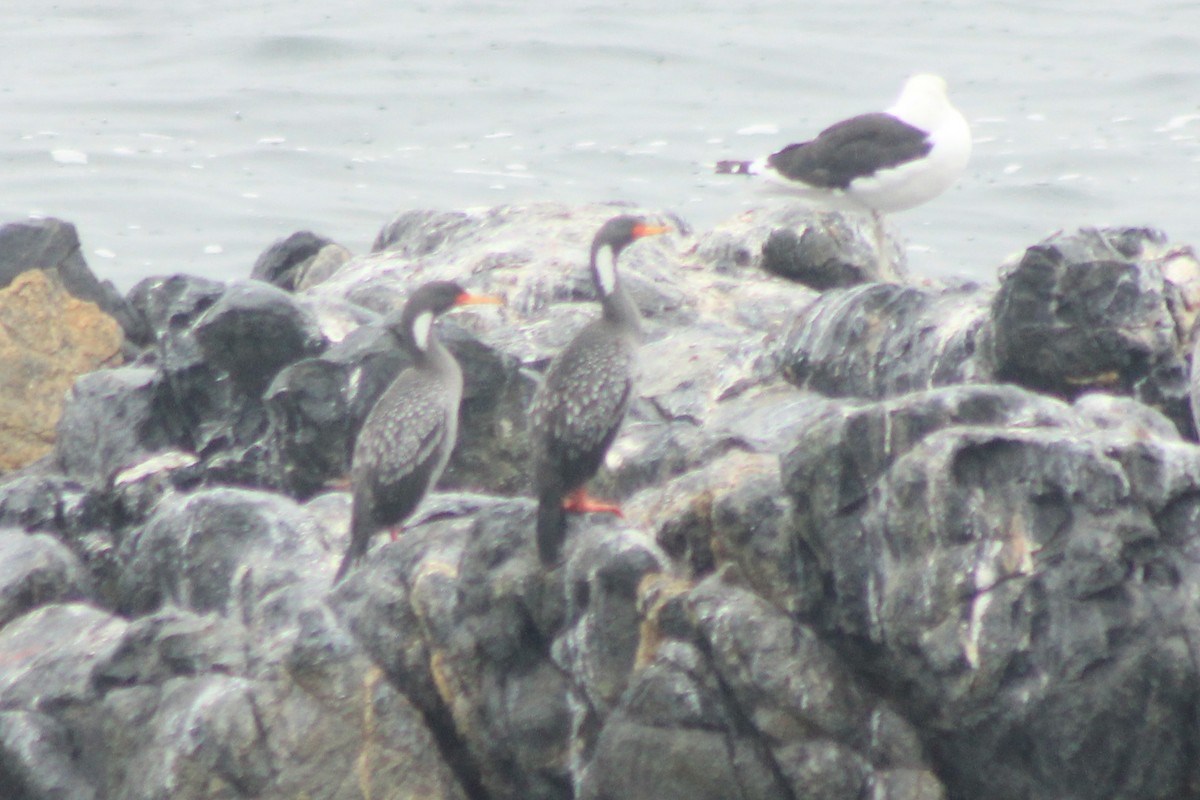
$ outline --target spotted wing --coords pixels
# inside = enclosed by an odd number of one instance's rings
[[[354,491],[354,517],[358,528],[359,520],[373,528],[395,525],[408,516],[439,477],[453,443],[446,441],[451,432],[441,385],[414,369],[401,374],[385,392],[370,413],[359,434],[354,451],[351,474]]]
[[[630,399],[635,347],[628,338],[615,332],[601,320],[584,328],[550,366],[533,408],[535,447],[535,478],[540,495],[546,488],[557,487],[560,492],[569,491],[590,479],[598,469],[622,422]]]

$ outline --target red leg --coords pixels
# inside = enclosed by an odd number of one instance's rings
[[[565,511],[576,513],[586,513],[597,512],[612,513],[619,517],[623,518],[623,512],[618,505],[593,498],[587,492],[586,487],[580,487],[564,498],[562,506]]]
[[[392,526],[387,529],[391,540],[393,542],[397,541],[402,531],[402,526]]]

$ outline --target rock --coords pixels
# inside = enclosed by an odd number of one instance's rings
[[[845,245],[838,237],[828,235],[826,227],[805,227],[800,234],[788,227],[773,230],[762,247],[762,268],[767,271],[798,282],[820,291],[831,288],[842,288],[872,281],[875,276],[869,266],[872,260],[869,254],[845,253],[839,251],[839,245]]]
[[[312,259],[307,262],[297,271],[294,289],[300,291],[316,285],[334,275],[353,255],[347,248],[335,243],[331,243],[324,246]]]
[[[547,203],[524,206],[503,206],[476,212],[411,211],[400,215],[382,230],[370,254],[352,259],[328,279],[309,289],[307,293],[348,299],[382,314],[401,307],[409,292],[431,279],[461,280],[469,274],[468,289],[504,296],[511,313],[531,316],[550,303],[593,298],[586,266],[591,239],[604,221],[620,213],[643,213],[659,218],[658,213],[612,204],[596,204],[579,207]],[[637,302],[647,316],[669,316],[683,300],[670,279],[674,267],[669,245],[656,236],[621,254],[621,270]],[[458,311],[457,316],[478,318],[482,315]],[[487,324],[485,329],[498,327],[498,322]],[[552,246],[533,246],[552,241]]]
[[[194,453],[203,461],[206,480],[279,487],[282,482],[273,474],[264,437],[269,423],[262,396],[276,373],[289,364],[320,353],[327,346],[315,317],[286,292],[254,281],[219,289],[208,284],[170,279],[147,285],[137,306],[146,309],[158,333],[157,362],[160,406],[165,412],[162,425],[171,443],[178,449]]]
[[[319,353],[327,346],[315,319],[281,290],[259,282],[234,283],[195,323],[194,334],[208,364],[228,374],[246,395],[260,396],[281,367]]]
[[[783,461],[783,482],[796,508],[796,532],[821,566],[829,600],[823,623],[871,676],[883,682],[906,718],[920,721],[926,742],[952,796],[1021,797],[1166,797],[1184,793],[1196,776],[1189,758],[1192,734],[1183,718],[1198,664],[1182,630],[1195,624],[1188,599],[1196,590],[1185,519],[1194,519],[1200,455],[1192,445],[1098,430],[1042,397],[989,387],[963,387],[872,404],[810,432]]]
[[[902,285],[873,283],[848,289],[829,290],[795,316],[788,333],[775,353],[785,378],[794,385],[834,397],[861,397],[877,399],[945,385],[989,381],[994,370],[988,357],[990,292],[970,286],[931,290]]]
[[[0,483],[0,527],[16,527],[28,532],[41,531],[54,533],[58,538],[69,541],[97,528],[110,528],[113,523],[103,490],[89,489],[77,481],[52,473],[43,473],[27,470]]]
[[[28,271],[41,271],[55,274],[60,285],[74,298],[95,304],[100,310],[117,321],[128,339],[136,344],[144,344],[148,341],[146,332],[111,282],[98,280],[85,261],[75,225],[53,218],[47,218],[0,225],[0,289],[8,286],[18,276]]]
[[[888,792],[883,796],[944,797],[940,784],[924,758],[917,731],[850,679],[835,652],[783,614],[750,593],[708,581],[693,589],[673,582],[643,582],[645,617],[638,654],[639,666],[615,711],[603,722],[592,763],[584,770],[580,798],[620,797],[637,798],[814,797],[845,798],[862,796],[868,789]],[[891,795],[886,787],[921,786],[921,791]]]
[[[1118,431],[1137,438],[1160,438],[1168,441],[1181,439],[1179,430],[1174,423],[1159,410],[1131,398],[1099,392],[1089,392],[1075,399],[1073,405],[1086,421],[1100,429]]]
[[[697,239],[697,258],[722,272],[736,271],[746,267],[758,268],[819,290],[850,286],[866,282],[900,280],[905,271],[905,250],[902,243],[885,225],[886,271],[882,273],[873,225],[869,216],[815,211],[801,204],[782,204],[751,210],[718,225]]]
[[[0,711],[0,783],[13,798],[58,798],[62,800],[92,800],[97,796],[96,789],[82,774],[70,757],[72,748],[67,731],[50,716],[37,712],[15,711]]]
[[[129,298],[154,338],[135,364],[77,381],[55,455],[0,482],[0,548],[39,554],[46,569],[0,554],[0,779],[21,791],[84,797],[831,798],[946,799],[1190,797],[1196,737],[1200,453],[1146,388],[1038,393],[997,382],[998,289],[870,283],[818,292],[755,265],[807,235],[799,214],[753,215],[697,239],[667,213],[679,232],[632,246],[621,260],[645,318],[646,339],[630,414],[591,489],[621,502],[626,515],[571,514],[562,563],[542,567],[533,544],[526,407],[544,367],[597,309],[583,265],[597,225],[626,207],[508,206],[478,212],[412,212],[397,217],[380,235],[379,248],[295,293],[251,282],[230,287],[182,276],[145,281]],[[406,361],[378,322],[429,278],[454,277],[509,298],[507,308],[446,316],[439,329],[466,373],[460,444],[442,481],[394,542],[381,541],[338,587],[330,586],[351,513],[348,491],[325,491],[346,469],[351,443],[372,402]],[[1191,347],[1189,255],[1142,230],[1106,233],[1104,259],[1086,236],[1056,238],[1064,264],[1109,261],[1132,266],[1120,306],[1171,323],[1178,353]],[[272,319],[274,342],[249,330]]]
[[[327,238],[308,231],[299,231],[275,242],[259,256],[251,271],[251,279],[262,281],[288,291],[304,288],[304,285],[312,285],[327,277],[350,256],[349,252]]]
[[[98,691],[93,679],[98,667],[118,646],[129,623],[97,608],[77,603],[62,603],[43,606],[11,621],[0,630],[0,651],[8,654],[0,679],[0,707],[50,713],[71,705],[86,707],[96,699]]]
[[[152,519],[122,542],[121,608],[127,612],[144,614],[160,607],[166,601],[197,612],[215,611],[231,615],[238,603],[255,604],[261,596],[278,586],[308,579],[314,567],[333,559],[329,544],[320,540],[320,530],[296,504],[285,497],[240,489],[218,488],[185,495],[168,495],[160,502]]]
[[[390,687],[338,629],[318,599],[301,600],[284,592],[257,606],[246,624],[170,608],[129,623],[79,605],[53,605],[16,620],[0,631],[4,652],[11,654],[0,670],[0,774],[9,779],[5,786],[70,793],[45,796],[209,798],[253,791],[257,796],[416,796],[462,800],[466,796],[440,761],[420,714]],[[82,647],[92,650],[83,661],[79,657]]]
[[[561,614],[553,594],[544,587],[529,531],[535,511],[532,502],[448,495],[438,501],[483,513],[438,512],[407,526],[400,540],[381,548],[347,579],[334,601],[340,615],[410,700],[421,709],[459,781],[475,796],[508,797],[562,797],[566,786],[564,764],[568,725],[563,677],[549,660],[549,639]],[[499,694],[488,687],[506,687]]]
[[[131,309],[139,318],[153,341],[162,341],[168,334],[188,327],[222,296],[226,288],[225,283],[201,277],[177,274],[170,276],[145,278],[132,288],[128,296]]]
[[[117,472],[143,461],[152,454],[169,448],[173,444],[165,414],[165,405],[155,371],[144,367],[124,367],[85,374],[75,382],[67,396],[63,414],[58,423],[53,460],[60,471],[85,482],[110,481]]]
[[[1189,346],[1178,327],[1173,309],[1186,305],[1177,286],[1166,279],[1160,264],[1153,258],[1143,258],[1143,251],[1159,247],[1166,239],[1162,234],[1144,229],[1084,229],[1071,236],[1057,236],[1027,250],[1017,265],[1003,277],[992,308],[997,378],[1070,399],[1093,387],[1131,395],[1163,411],[1189,439],[1197,437],[1189,405],[1188,372],[1184,359]]]
[[[0,472],[16,469],[32,462],[49,452],[54,442],[54,430],[62,410],[62,396],[78,375],[105,365],[121,363],[122,327],[93,303],[73,298],[53,274],[36,269],[20,272],[0,294],[0,373],[6,376],[0,391]]]
[[[12,529],[0,529],[0,628],[16,617],[41,605],[56,602],[80,601],[90,598],[92,590],[90,577],[80,562],[63,544],[46,534],[28,534]]]

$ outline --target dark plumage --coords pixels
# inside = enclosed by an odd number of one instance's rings
[[[816,187],[847,190],[854,180],[925,157],[933,147],[928,133],[888,114],[877,112],[862,115],[830,126],[811,142],[789,145],[768,157],[767,161],[782,177]]]
[[[590,267],[603,312],[601,317],[586,325],[550,365],[532,407],[535,490],[538,498],[537,543],[540,559],[549,566],[557,562],[566,530],[566,511],[606,511],[620,513],[619,507],[588,498],[584,486],[596,473],[623,420],[632,390],[633,366],[641,331],[638,309],[623,287],[615,267],[620,251],[640,237],[667,232],[668,228],[649,225],[638,217],[620,216],[606,222],[596,235],[591,246]]]
[[[352,499],[351,540],[333,582],[340,582],[350,567],[366,553],[372,536],[383,528],[396,528],[409,516],[440,476],[455,445],[463,381],[460,366],[432,332],[433,318],[457,305],[501,302],[498,298],[469,294],[454,282],[436,281],[423,285],[410,297],[398,319],[392,319],[387,326],[414,363],[399,374],[376,402],[359,432],[353,454],[351,471]]]

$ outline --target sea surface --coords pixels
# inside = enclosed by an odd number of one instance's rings
[[[978,0],[771,2],[404,2],[373,0],[6,0],[0,6],[0,222],[52,215],[77,224],[92,269],[124,290],[145,276],[184,271],[226,279],[244,278],[264,247],[295,230],[311,229],[362,253],[394,212],[415,208],[455,209],[550,200],[573,202],[623,200],[674,211],[701,231],[765,199],[744,179],[710,174],[716,159],[761,155],[813,135],[834,120],[890,105],[908,74],[939,72],[974,129],[974,159],[956,188],[922,207],[893,216],[915,275],[992,281],[1002,260],[1056,230],[1103,224],[1154,225],[1182,245],[1200,242],[1200,3],[1114,0],[1043,3]]]

